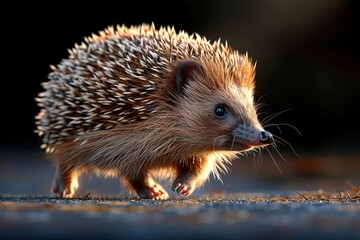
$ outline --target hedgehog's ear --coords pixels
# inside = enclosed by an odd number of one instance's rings
[[[177,92],[181,94],[184,94],[184,90],[188,82],[194,75],[199,74],[197,75],[202,75],[204,74],[204,70],[201,64],[198,62],[194,60],[182,60],[184,61],[180,62],[176,70],[176,84]]]

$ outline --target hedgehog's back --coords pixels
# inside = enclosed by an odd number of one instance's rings
[[[174,28],[161,28],[157,31],[154,25],[142,25],[135,27],[118,26],[116,30],[110,27],[96,35],[86,38],[84,43],[77,45],[71,50],[68,58],[61,61],[56,67],[52,65],[52,71],[49,75],[49,81],[44,83],[45,92],[39,94],[37,101],[41,109],[37,117],[37,132],[43,139],[42,148],[46,148],[47,152],[52,152],[56,146],[62,142],[73,140],[80,136],[89,132],[111,129],[118,125],[131,124],[146,120],[159,109],[159,105],[167,98],[168,85],[173,85],[175,68],[181,60],[190,58],[197,59],[216,59],[227,68],[229,56],[232,56],[232,50],[218,42],[211,44],[204,38],[182,32],[176,33]]]

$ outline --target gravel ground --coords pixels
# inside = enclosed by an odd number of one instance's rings
[[[192,199],[176,199],[165,201],[91,198],[63,200],[54,198],[38,197],[0,197],[0,239],[95,239],[111,239],[115,238],[126,239],[244,239],[252,238],[301,239],[309,238],[346,239],[355,239],[360,237],[360,197],[355,197],[351,199],[335,200],[305,200],[301,197],[287,198],[252,198],[248,194],[242,195],[220,196],[224,199],[212,200],[204,198]]]
[[[49,190],[54,169],[50,162],[37,155],[24,151],[0,151],[0,239],[162,239],[255,239],[259,238],[272,239],[304,239],[315,238],[338,239],[360,239],[360,204],[359,175],[343,177],[333,176],[329,178],[290,178],[283,166],[284,173],[277,178],[275,166],[263,164],[262,168],[273,169],[274,174],[270,177],[254,170],[251,162],[238,161],[232,168],[233,172],[223,178],[224,184],[212,180],[190,198],[182,199],[172,193],[171,200],[163,201],[139,200],[129,197],[116,180],[105,180],[94,177],[86,177],[81,180],[81,186],[75,199],[59,199],[50,197]],[[263,176],[258,178],[253,176]]]

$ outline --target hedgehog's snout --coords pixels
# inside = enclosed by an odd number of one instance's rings
[[[259,138],[260,142],[265,144],[269,144],[273,143],[274,139],[273,140],[273,135],[268,131],[263,131],[259,133]]]

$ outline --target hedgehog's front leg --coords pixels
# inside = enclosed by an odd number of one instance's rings
[[[126,181],[130,186],[138,195],[140,198],[147,199],[161,200],[165,200],[169,198],[169,196],[165,189],[158,183],[155,181],[149,173],[142,173],[140,172],[136,177],[132,178],[127,177]]]
[[[172,190],[177,192],[183,196],[187,196],[191,195],[196,188],[202,185],[209,175],[211,171],[211,165],[206,159],[196,158],[192,158],[185,161],[177,168],[177,177],[172,185]]]
[[[179,167],[179,174],[178,176],[173,183],[172,188],[172,190],[177,192],[181,195],[184,196],[188,196],[192,194],[196,187],[196,174],[183,167]]]
[[[63,197],[68,198],[72,197],[75,192],[78,188],[79,187],[78,178],[79,175],[77,171],[76,172],[74,168],[66,168],[59,166],[58,166],[56,170],[53,182],[52,191],[54,193],[60,197],[63,198]]]

